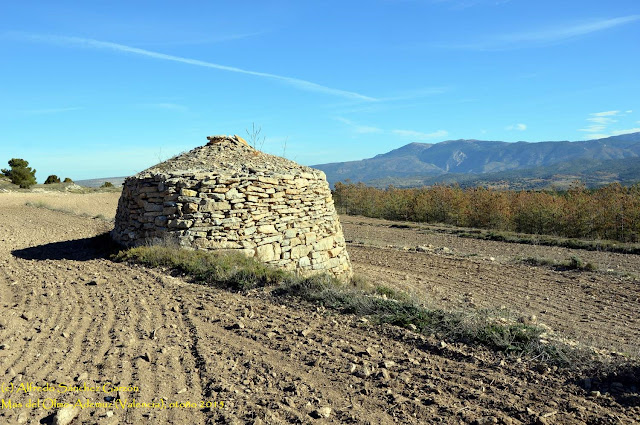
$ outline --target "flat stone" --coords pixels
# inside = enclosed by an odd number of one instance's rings
[[[275,229],[274,225],[262,225],[257,227],[257,232],[259,233],[268,234],[273,233],[277,233],[276,229]]]
[[[161,204],[157,204],[145,202],[144,205],[144,210],[148,212],[161,212],[163,209],[163,205]]]
[[[186,189],[182,188],[184,189],[181,189],[180,194],[183,196],[192,197],[196,197],[198,194],[199,193],[193,190]]]
[[[231,205],[229,202],[225,201],[221,201],[217,202],[208,201],[204,203],[206,204],[200,206],[200,211],[203,212],[209,212],[218,211],[229,210],[231,209]]]
[[[274,178],[264,177],[261,176],[257,178],[260,183],[265,183],[273,185],[277,185],[278,184],[278,180]]]
[[[275,258],[275,254],[273,246],[274,245],[268,244],[260,246],[259,245],[256,249],[256,257],[257,257],[259,261],[266,262],[273,261]]]
[[[294,246],[291,250],[291,257],[292,259],[296,259],[307,256],[311,250],[311,247],[304,245],[297,245],[299,246]]]
[[[322,239],[317,242],[313,245],[314,250],[321,251],[326,251],[330,249],[334,246],[334,242],[335,242],[334,238],[330,236]]]

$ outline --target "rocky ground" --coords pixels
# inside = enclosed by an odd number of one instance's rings
[[[0,423],[53,423],[65,403],[80,403],[73,423],[93,424],[318,423],[475,423],[530,424],[637,423],[640,419],[638,384],[621,376],[617,381],[577,380],[565,373],[507,359],[486,349],[449,343],[390,326],[376,326],[353,317],[336,315],[313,306],[281,302],[261,290],[242,295],[192,284],[162,272],[113,262],[105,257],[106,240],[98,236],[111,228],[110,218],[115,214],[117,195],[27,194],[0,193],[0,382],[3,391]],[[582,330],[604,348],[632,349],[638,336],[638,285],[629,280],[613,280],[606,286],[607,274],[566,275],[547,269],[512,265],[507,258],[515,247],[484,242],[467,252],[454,244],[428,235],[413,236],[384,223],[360,224],[345,217],[345,237],[360,243],[348,246],[356,271],[377,281],[399,285],[442,305],[473,308],[505,303],[514,310],[538,313],[544,322],[563,330]],[[453,253],[431,252],[415,253],[392,247],[412,244],[416,244],[450,248]],[[53,208],[73,210],[73,214],[25,205],[26,201],[41,201]],[[620,263],[638,265],[634,256]],[[583,313],[596,320],[581,323]]]

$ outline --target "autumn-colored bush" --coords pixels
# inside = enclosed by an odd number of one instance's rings
[[[626,188],[616,183],[591,191],[580,184],[574,184],[568,191],[512,191],[489,189],[480,187],[464,189],[458,186],[439,186],[405,189],[390,187],[384,190],[366,186],[361,183],[335,183],[334,200],[339,212],[385,219],[447,224],[460,226],[577,238],[616,240],[626,242],[638,242],[640,238],[640,183]]]

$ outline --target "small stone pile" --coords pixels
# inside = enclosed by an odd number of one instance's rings
[[[125,180],[112,235],[114,240],[126,246],[134,246],[171,240],[186,248],[210,250],[237,251],[262,262],[306,275],[318,272],[328,272],[341,279],[348,279],[352,272],[343,234],[324,173],[282,158],[266,154],[252,148],[239,136],[210,136],[207,144],[143,171]]]

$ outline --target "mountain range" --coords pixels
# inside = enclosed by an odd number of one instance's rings
[[[591,187],[618,181],[627,184],[640,180],[640,132],[587,141],[523,142],[512,143],[497,141],[465,140],[451,140],[433,144],[421,143],[411,143],[386,153],[364,160],[313,165],[313,167],[324,171],[330,184],[342,181],[360,182],[379,187],[385,187],[391,184],[398,187],[422,186],[438,183],[458,183],[464,185],[482,184],[492,186],[505,186],[511,188],[534,188],[554,185],[562,187],[575,180],[580,180]]]

